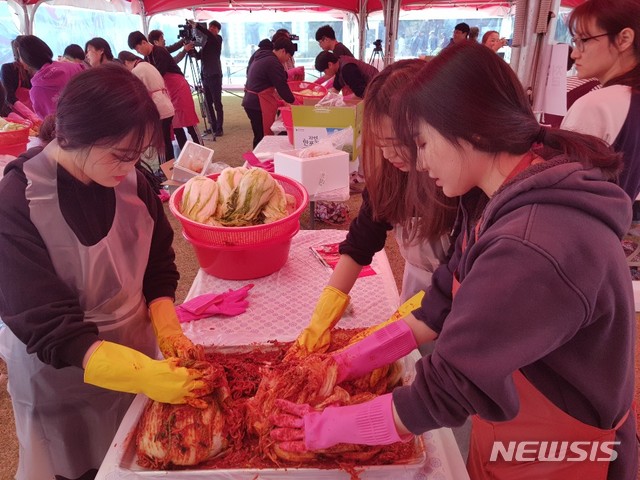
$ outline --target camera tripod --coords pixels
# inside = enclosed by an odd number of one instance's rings
[[[373,50],[370,57],[369,62],[369,64],[375,67],[376,66],[376,62],[381,62],[382,65],[384,65],[384,57],[383,53],[382,48],[376,45]]]
[[[206,135],[206,130],[208,129],[207,124],[211,125],[211,123],[206,105],[206,101],[199,67],[196,59],[189,52],[184,59],[184,67],[183,71],[189,71],[193,80],[193,84],[192,87],[195,92],[198,99],[198,102],[200,109],[201,116],[203,120],[204,128],[202,135]]]

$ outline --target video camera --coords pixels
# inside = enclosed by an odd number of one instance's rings
[[[178,32],[177,38],[183,40],[184,43],[192,43],[198,47],[202,47],[206,42],[206,36],[199,31],[195,27],[191,27],[187,18],[184,24],[178,24],[179,31]],[[206,29],[207,27],[206,22],[197,22]],[[189,53],[193,52],[193,49]]]
[[[186,19],[185,24],[179,24],[178,27],[179,29],[177,37],[178,39],[182,39],[185,43],[195,41],[195,36],[192,28]]]
[[[375,48],[374,47],[374,51],[379,52],[383,51],[382,46],[382,40],[380,39],[376,39],[372,44]]]
[[[298,50],[298,45],[295,43],[292,42],[296,41],[300,40],[299,39],[299,36],[294,34],[289,34],[289,37],[293,44],[294,48],[294,51],[297,52]]]

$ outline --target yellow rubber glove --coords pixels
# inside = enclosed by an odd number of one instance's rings
[[[212,391],[202,379],[203,372],[197,369],[178,366],[180,359],[172,358],[165,360],[154,360],[138,351],[112,342],[103,341],[91,355],[85,367],[84,378],[85,383],[112,390],[131,393],[143,393],[153,400],[165,403],[178,404],[186,403],[188,399],[208,394]]]
[[[401,305],[397,309],[391,316],[390,318],[379,324],[369,327],[352,337],[349,342],[350,345],[360,341],[378,330],[397,320],[401,319],[420,307],[425,293],[424,291],[420,291],[408,299]]]
[[[160,350],[165,358],[176,357],[188,359],[200,360],[204,358],[204,354],[202,346],[196,346],[184,335],[177,316],[174,305],[172,300],[168,298],[162,298],[152,302],[149,307],[150,316],[153,328],[157,338]]]
[[[343,314],[348,304],[350,297],[343,292],[331,286],[326,286],[322,292],[314,310],[310,323],[302,332],[297,339],[297,343],[301,351],[300,353],[323,352],[328,349],[330,342],[330,331],[339,320]]]

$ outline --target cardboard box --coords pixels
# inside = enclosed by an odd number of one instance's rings
[[[310,196],[314,196],[320,193],[349,187],[349,157],[348,153],[341,151],[325,155],[308,158],[297,157],[298,151],[286,152],[277,152],[274,156],[274,169],[275,173],[289,177],[301,183],[307,190]]]
[[[344,145],[343,150],[350,153],[350,160],[354,161],[358,158],[361,148],[361,134],[363,111],[363,102],[361,101],[354,105],[339,107],[292,106],[293,130],[293,146],[297,149],[305,148],[316,143],[337,130],[352,127],[354,132],[352,145]]]

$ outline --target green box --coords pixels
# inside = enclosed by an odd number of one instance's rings
[[[343,150],[349,152],[351,161],[355,161],[359,156],[361,149],[361,135],[363,111],[363,102],[361,101],[356,104],[349,106],[340,107],[292,106],[293,134],[293,144],[296,149],[306,148],[325,138],[334,132],[351,126],[354,132],[352,143],[344,146]]]

